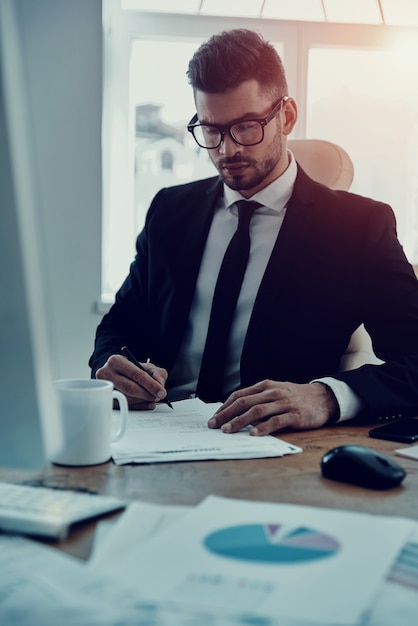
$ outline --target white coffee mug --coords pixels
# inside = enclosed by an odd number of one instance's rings
[[[63,437],[63,444],[61,450],[51,459],[53,463],[72,466],[96,465],[106,462],[111,458],[111,444],[121,439],[126,429],[128,410],[127,400],[123,394],[115,390],[112,382],[98,379],[62,379],[54,382],[61,414]],[[114,398],[119,403],[119,411],[114,414],[119,415],[120,423],[115,433],[112,428],[113,404]]]

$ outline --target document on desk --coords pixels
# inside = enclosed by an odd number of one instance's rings
[[[111,540],[111,549],[104,549],[100,559],[91,565],[50,547],[22,537],[0,535],[0,624],[40,626],[58,625],[63,626],[121,626],[137,626],[147,624],[162,626],[208,625],[213,626],[242,626],[252,624],[267,626],[324,626],[324,620],[287,618],[278,605],[272,615],[266,611],[263,603],[248,609],[254,599],[254,589],[246,588],[251,597],[245,605],[239,607],[239,602],[246,589],[239,588],[234,609],[232,601],[227,608],[220,601],[211,607],[207,602],[191,604],[189,600],[171,602],[161,593],[157,600],[146,597],[136,583],[136,576],[126,585],[119,571],[127,555],[141,543],[148,543],[151,537],[178,523],[190,513],[193,508],[134,503],[114,524],[112,532],[106,536],[118,535],[123,539],[119,546],[115,536]],[[370,610],[357,622],[355,626],[416,626],[418,595],[418,525],[415,521],[415,533],[399,555],[387,581],[383,584]],[[350,598],[353,591],[348,574],[328,589],[329,601],[333,602],[334,585],[340,586]],[[301,581],[300,602],[305,597],[306,577]],[[374,542],[378,537],[373,537],[374,550],[379,551],[379,544]],[[138,569],[149,565],[137,562]],[[214,584],[218,581],[213,579],[205,582]],[[246,575],[244,570],[241,583]]]
[[[210,496],[198,506],[175,517],[174,524],[152,534],[148,522],[144,532],[131,531],[132,542],[128,551],[118,559],[115,542],[109,552],[112,556],[112,575],[120,582],[137,589],[153,602],[162,601],[227,614],[235,612],[263,614],[266,624],[275,624],[279,615],[281,624],[361,625],[378,623],[370,619],[372,607],[398,555],[416,530],[416,521],[310,507],[235,500]],[[402,590],[401,597],[411,597],[408,606],[414,607],[417,599],[416,591]],[[135,522],[131,510],[131,528],[138,528],[143,516],[147,517],[145,508]],[[151,518],[158,519],[158,513],[147,505]],[[123,531],[125,544],[128,531],[126,525]],[[103,572],[103,563],[99,561],[99,569]],[[378,626],[391,625],[388,620]],[[416,616],[408,607],[408,615]]]
[[[17,536],[0,535],[0,625],[61,626],[98,626],[115,626],[121,623],[133,625],[134,621],[123,620],[127,615],[132,618],[132,608],[121,609],[112,594],[112,586],[108,580],[103,584],[97,574],[93,577],[82,561],[26,538]]]
[[[302,452],[301,448],[290,444],[273,436],[255,437],[249,435],[248,429],[232,434],[225,434],[219,429],[208,429],[207,422],[219,405],[207,404],[196,398],[173,403],[174,411],[164,404],[158,405],[154,411],[129,411],[127,430],[122,439],[112,445],[112,458],[117,465],[132,463],[152,463],[193,460],[222,459],[239,459],[277,457]]]
[[[112,566],[110,561],[102,572],[89,569],[84,563],[63,553],[25,538],[0,535],[0,626],[148,626],[183,626],[187,624],[195,626],[235,626],[249,624],[262,624],[266,626],[284,626],[282,620],[265,620],[262,615],[252,612],[243,614],[240,610],[231,612],[207,607],[192,607],[178,603],[173,604],[161,598],[156,601],[146,599],[138,589],[127,588],[115,577],[103,575],[103,571],[111,572]],[[286,626],[323,626],[312,624],[286,624]]]

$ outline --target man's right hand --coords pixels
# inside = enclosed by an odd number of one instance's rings
[[[164,369],[158,367],[151,363],[140,364],[147,370],[144,372],[122,355],[112,355],[107,361],[104,366],[98,369],[96,373],[96,378],[106,380],[113,382],[115,388],[121,392],[126,396],[130,408],[136,410],[151,410],[155,408],[156,404],[165,398],[167,394],[165,384],[169,373]]]

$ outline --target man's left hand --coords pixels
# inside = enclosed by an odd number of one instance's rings
[[[241,430],[251,424],[250,434],[257,436],[266,435],[285,428],[292,428],[298,430],[316,429],[324,425],[332,419],[338,417],[339,407],[336,399],[331,389],[322,383],[301,384],[264,380],[252,386],[233,392],[225,402],[208,422],[209,428],[221,428],[224,433],[233,433]]]

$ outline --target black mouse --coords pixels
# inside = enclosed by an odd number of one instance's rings
[[[405,471],[398,463],[377,451],[361,445],[343,445],[326,452],[321,461],[321,470],[324,477],[373,489],[388,489],[398,486],[406,475]]]

